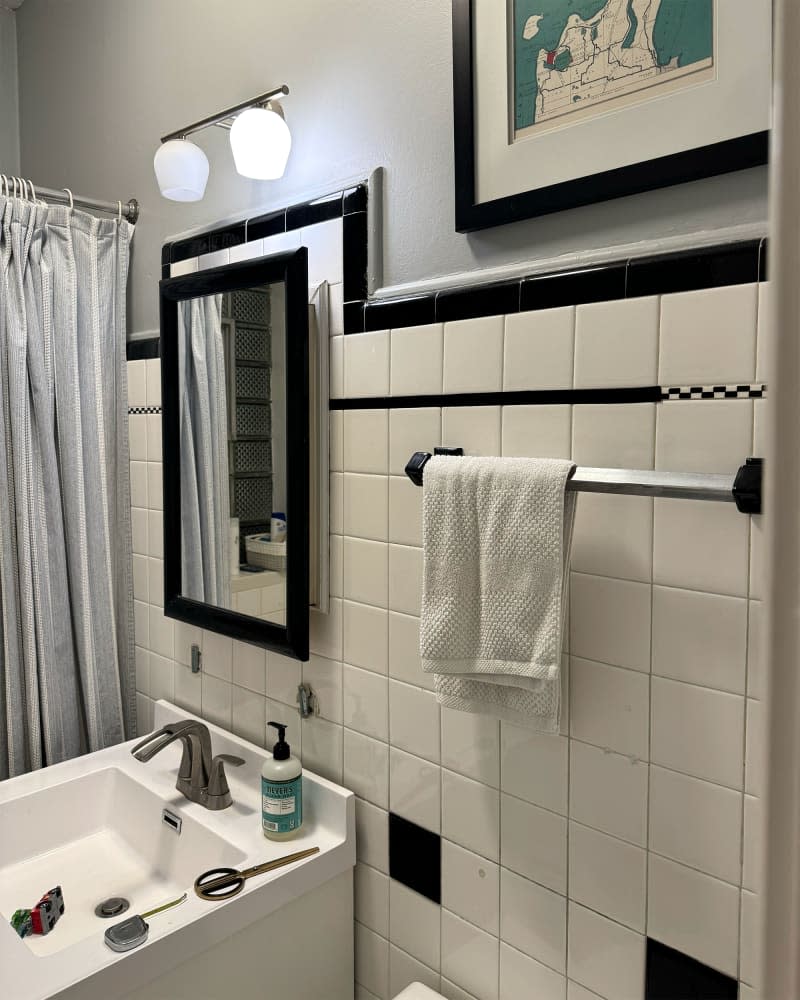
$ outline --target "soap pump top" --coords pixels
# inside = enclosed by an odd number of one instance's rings
[[[278,760],[287,760],[290,756],[290,746],[285,740],[286,724],[270,721],[267,725],[274,728],[278,731],[278,740],[273,747],[273,759]]]

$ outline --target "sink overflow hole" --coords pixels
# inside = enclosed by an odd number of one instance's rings
[[[117,916],[125,912],[129,909],[130,904],[128,900],[122,897],[111,897],[98,904],[95,908],[95,914],[101,918],[109,918]]]
[[[181,834],[182,822],[182,818],[170,810],[165,808],[162,812],[162,822],[173,830],[177,834]]]

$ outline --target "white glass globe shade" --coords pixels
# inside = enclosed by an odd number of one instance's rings
[[[283,118],[277,112],[264,108],[248,108],[234,120],[230,133],[231,146],[237,171],[242,176],[263,180],[275,180],[283,176],[291,147],[291,133]]]
[[[209,162],[203,150],[193,143],[183,139],[174,139],[160,145],[154,156],[154,169],[161,193],[166,199],[184,202],[198,201],[203,198],[209,174]]]

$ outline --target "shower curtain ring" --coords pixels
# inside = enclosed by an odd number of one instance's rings
[[[72,191],[68,188],[61,189],[66,192],[69,198],[69,208],[72,213],[74,206],[74,201]]]
[[[15,198],[17,197],[18,183],[18,179],[17,177],[13,177],[13,197]]]
[[[121,224],[122,220],[122,204],[121,200],[118,200],[118,224]]]
[[[36,192],[35,187],[32,181],[29,181],[30,185],[32,194],[32,199],[35,204],[37,201],[37,196]]]
[[[8,196],[7,179],[6,175],[0,173],[0,194],[6,197]]]

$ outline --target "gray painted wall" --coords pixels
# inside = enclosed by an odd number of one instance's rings
[[[111,199],[136,195],[144,208],[135,238],[130,321],[132,332],[156,328],[160,244],[166,236],[223,218],[290,203],[381,166],[386,166],[384,276],[387,285],[690,233],[699,233],[741,223],[766,223],[766,172],[759,169],[464,236],[453,232],[450,0],[406,0],[402,3],[371,0],[313,0],[292,4],[253,0],[28,0],[17,14],[19,44],[22,170],[37,183]],[[200,204],[179,206],[160,199],[152,171],[152,159],[160,134],[285,81],[293,91],[284,104],[295,142],[287,173],[280,182],[252,182],[236,176],[225,132],[213,129],[199,138],[213,165],[206,197]]]
[[[15,14],[0,4],[0,173],[19,174],[19,127],[17,75],[17,44]]]

